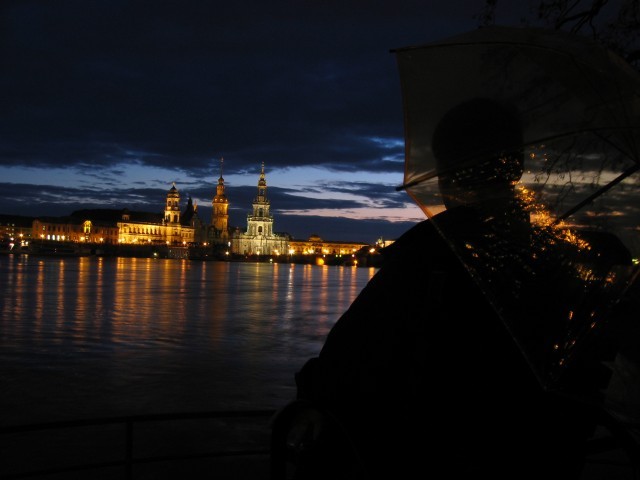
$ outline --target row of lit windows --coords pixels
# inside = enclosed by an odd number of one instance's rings
[[[91,233],[91,229],[85,226],[84,228],[78,227],[74,227],[67,225],[57,225],[42,225],[42,232],[62,232],[62,233],[79,232],[84,231],[84,233]],[[110,234],[110,229],[106,228],[93,228],[93,234]],[[116,234],[117,233],[117,229],[113,229],[113,233]],[[56,233],[48,235],[59,235]]]
[[[91,238],[87,236],[79,236],[81,237],[53,234],[41,234],[40,237],[42,240],[55,241],[76,241],[87,242],[91,241]],[[101,237],[96,241],[103,242],[106,240]]]
[[[138,234],[143,234],[158,235],[160,234],[158,229],[156,228],[142,227],[122,227],[122,229],[123,233]]]

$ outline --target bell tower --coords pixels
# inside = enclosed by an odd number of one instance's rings
[[[180,224],[180,195],[176,187],[174,182],[166,197],[166,204],[164,214],[164,219],[166,224]]]
[[[228,241],[228,210],[229,204],[225,192],[223,173],[223,158],[221,158],[220,165],[220,177],[219,177],[216,189],[216,194],[212,201],[212,210],[211,225],[214,230],[216,238],[220,238],[224,241]]]

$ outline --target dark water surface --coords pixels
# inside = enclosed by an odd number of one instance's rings
[[[256,263],[200,262],[130,258],[63,258],[0,255],[0,426],[57,420],[156,413],[240,409],[278,408],[294,396],[293,376],[306,359],[318,353],[328,331],[376,271],[372,268]]]

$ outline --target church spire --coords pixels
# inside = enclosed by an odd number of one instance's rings
[[[260,203],[267,202],[266,193],[267,185],[265,176],[264,165],[264,160],[262,163],[260,177],[258,183],[258,195],[255,200],[255,201]]]
[[[223,173],[223,158],[221,158],[220,161],[220,176],[218,180],[218,184],[216,190],[216,199],[217,197],[219,202],[222,199],[226,199],[225,192]],[[214,197],[214,202],[216,201]]]

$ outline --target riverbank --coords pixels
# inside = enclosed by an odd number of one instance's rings
[[[381,264],[382,256],[377,250],[372,252],[368,249],[364,249],[352,255],[334,254],[241,255],[232,253],[215,247],[195,245],[183,246],[158,245],[154,244],[137,245],[133,244],[84,244],[69,242],[45,242],[33,241],[26,247],[3,248],[0,253],[4,254],[67,257],[97,256],[104,257],[146,258],[169,259],[179,259],[197,261],[212,261],[266,263],[280,263],[341,266],[350,267],[371,267],[378,268]]]

